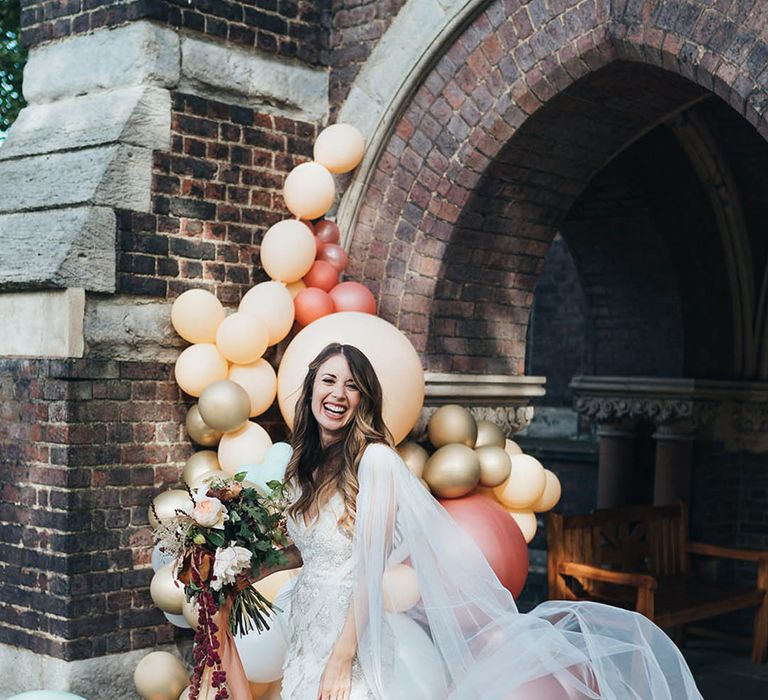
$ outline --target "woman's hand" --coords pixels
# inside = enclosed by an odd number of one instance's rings
[[[337,644],[334,648],[321,677],[317,696],[318,700],[349,700],[351,684],[351,671],[354,652],[350,653],[349,649],[342,648]]]

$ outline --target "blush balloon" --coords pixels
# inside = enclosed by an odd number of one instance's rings
[[[522,590],[528,575],[528,549],[521,530],[506,510],[499,504],[480,494],[473,494],[460,498],[439,500],[442,505],[456,521],[462,529],[473,538],[502,584],[517,598]]]
[[[330,263],[323,260],[317,260],[312,267],[303,280],[307,287],[313,287],[321,289],[326,292],[330,292],[338,283],[339,271]]]
[[[317,237],[323,244],[338,244],[340,239],[340,231],[336,223],[327,219],[323,219],[315,223],[314,230]]]
[[[295,316],[297,323],[301,326],[306,326],[322,317],[332,314],[334,310],[333,302],[329,294],[320,288],[308,287],[298,294],[294,300],[295,308]]]
[[[347,281],[336,285],[329,293],[333,301],[336,312],[349,311],[354,311],[371,314],[375,315],[377,310],[376,299],[370,290],[362,284],[354,281]]]
[[[325,244],[319,255],[319,259],[327,262],[334,266],[341,273],[346,267],[348,263],[348,258],[347,254],[342,247],[336,244]]]

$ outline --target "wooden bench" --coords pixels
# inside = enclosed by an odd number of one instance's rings
[[[547,523],[549,599],[591,600],[633,609],[643,614],[663,628],[672,628],[672,636],[679,645],[683,643],[684,625],[724,613],[756,606],[751,658],[756,664],[765,661],[768,642],[768,552],[742,550],[687,541],[688,521],[686,504],[680,503],[667,506],[636,506],[599,510],[589,515],[564,516],[551,511]],[[723,558],[757,563],[757,581],[754,587],[711,583],[695,575],[690,568],[690,555]]]

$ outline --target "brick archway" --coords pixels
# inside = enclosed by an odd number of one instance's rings
[[[673,3],[614,3],[609,14],[604,3],[589,0],[550,14],[542,3],[493,2],[453,43],[427,76],[403,112],[374,171],[358,214],[352,245],[353,272],[378,292],[382,313],[409,334],[431,369],[523,372],[525,334],[533,287],[560,218],[591,179],[615,154],[660,123],[714,92],[766,136],[768,128],[763,112],[767,93],[757,78],[768,63],[768,48],[753,27],[758,26],[743,2],[732,14],[698,7],[696,17],[670,11]],[[473,331],[456,323],[462,316],[470,325],[478,314],[504,316],[485,326],[496,332],[474,361],[462,354]],[[491,283],[506,288],[501,299],[472,299],[473,291],[487,289]],[[495,214],[506,206],[505,224],[489,222],[488,205],[496,198]],[[481,361],[499,353],[510,359],[504,368]],[[460,247],[468,242],[477,259],[467,260]],[[621,84],[622,70],[627,79],[643,78],[644,85]],[[462,360],[445,365],[437,358],[445,354]],[[448,295],[440,293],[453,282],[459,289]],[[467,240],[468,230],[484,240]],[[452,319],[442,312],[450,305]],[[507,265],[493,265],[507,257]]]

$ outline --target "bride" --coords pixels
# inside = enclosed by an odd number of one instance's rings
[[[294,452],[285,476],[291,498],[287,520],[293,544],[286,552],[289,568],[303,566],[293,589],[276,604],[286,610],[288,646],[281,695],[284,700],[571,700],[600,699],[684,700],[701,698],[686,663],[670,639],[647,619],[635,613],[593,603],[547,602],[526,615],[518,612],[511,594],[503,588],[471,537],[462,530],[400,460],[382,418],[382,388],[368,359],[356,347],[331,343],[311,363],[297,403],[293,435]],[[405,561],[415,572],[421,599],[405,613],[389,613],[383,575],[391,567]]]

